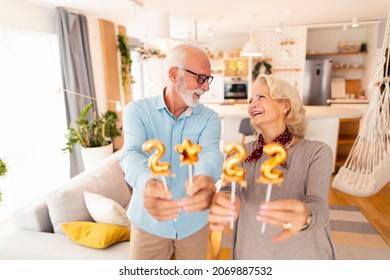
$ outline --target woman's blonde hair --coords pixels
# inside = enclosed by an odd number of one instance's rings
[[[261,74],[255,80],[254,84],[262,84],[267,85],[270,91],[270,95],[273,99],[283,101],[289,102],[290,106],[290,110],[286,114],[286,124],[289,131],[294,135],[298,137],[304,137],[306,132],[307,125],[307,121],[305,113],[305,109],[301,98],[298,92],[295,87],[285,81],[279,79],[272,75]]]

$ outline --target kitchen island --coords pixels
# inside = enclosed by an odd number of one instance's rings
[[[307,118],[309,123],[307,129],[306,138],[310,140],[316,140],[325,142],[330,146],[333,152],[334,162],[333,170],[335,171],[338,148],[339,137],[343,132],[339,131],[341,122],[358,123],[363,116],[363,112],[358,110],[325,106],[305,106]],[[242,119],[249,116],[247,112],[248,104],[204,104],[217,112],[221,119],[222,123],[222,136],[221,147],[230,142],[241,142],[241,135],[239,132],[239,126]],[[246,141],[250,141],[254,139],[254,137],[247,137]],[[353,139],[349,140],[353,142]]]

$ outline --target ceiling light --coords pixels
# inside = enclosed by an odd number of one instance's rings
[[[249,40],[244,46],[241,52],[241,56],[257,57],[263,55],[260,50],[260,47],[256,40],[254,35],[250,35],[250,39]]]
[[[359,18],[355,17],[352,19],[352,27],[355,28],[359,26],[358,19]]]

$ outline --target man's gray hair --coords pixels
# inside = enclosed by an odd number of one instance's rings
[[[207,55],[205,49],[195,44],[192,44],[189,43],[185,44],[181,44],[176,46],[169,52],[164,61],[164,77],[166,81],[168,80],[169,72],[169,70],[173,67],[185,67],[184,63],[187,59],[188,54],[189,56],[188,50],[192,48],[192,49],[196,49],[202,52],[206,55]]]

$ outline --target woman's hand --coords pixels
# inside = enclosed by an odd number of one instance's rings
[[[285,240],[295,236],[300,233],[302,229],[305,225],[308,217],[309,212],[306,206],[302,201],[289,199],[290,200],[279,200],[267,202],[263,202],[260,206],[260,209],[256,218],[260,222],[265,222],[265,223],[280,227],[283,229],[280,233],[274,236],[272,240],[273,243],[277,243]]]
[[[214,195],[210,209],[210,213],[208,219],[210,223],[210,229],[216,231],[223,231],[225,224],[231,221],[232,218],[237,219],[240,207],[240,198],[235,196],[235,203],[231,203],[231,194],[224,192],[219,192]]]

